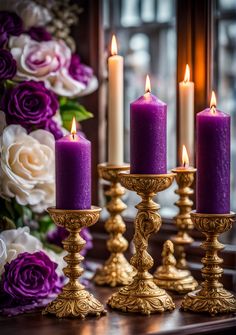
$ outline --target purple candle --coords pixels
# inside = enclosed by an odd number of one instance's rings
[[[155,96],[151,94],[149,77],[147,75],[145,94],[135,101],[130,106],[130,133],[131,169],[131,173],[136,174],[164,174],[167,172],[166,161],[166,137],[167,115],[167,105],[161,101]]]
[[[56,142],[56,207],[59,209],[87,209],[91,208],[91,143],[87,140],[77,134],[76,133],[76,124],[75,119],[73,119],[72,126],[71,135],[65,136]]]
[[[216,109],[216,102],[214,92],[212,92],[211,107],[197,114],[197,197],[197,212],[201,213],[216,214],[224,214],[230,212],[230,116]]]

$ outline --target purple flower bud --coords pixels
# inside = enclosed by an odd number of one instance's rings
[[[71,58],[71,62],[69,68],[69,73],[73,79],[74,79],[86,85],[88,85],[88,84],[91,79],[93,75],[93,71],[90,67],[83,64],[81,64],[79,56],[75,54],[73,54]]]
[[[13,12],[4,11],[0,11],[0,47],[3,47],[8,40],[9,36],[11,35],[15,36],[19,36],[22,33],[23,29],[23,24],[21,19],[18,15]]]
[[[40,26],[41,27],[31,27],[27,32],[27,33],[32,39],[37,41],[40,42],[44,41],[48,41],[52,40],[52,36],[51,35],[44,27]]]
[[[13,59],[12,55],[9,51],[4,49],[0,49],[0,80],[12,79],[15,76],[17,69],[16,61]]]

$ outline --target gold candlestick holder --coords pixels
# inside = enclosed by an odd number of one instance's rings
[[[148,240],[151,234],[158,232],[161,225],[161,218],[158,212],[160,206],[151,199],[158,193],[168,188],[174,180],[174,174],[150,175],[120,173],[120,180],[121,184],[128,189],[136,192],[143,199],[136,207],[138,211],[135,221],[135,232],[133,241],[135,248],[135,253],[131,259],[130,263],[138,271],[130,284],[123,287],[109,298],[108,305],[115,309],[127,312],[134,312],[148,315],[152,313],[161,312],[168,310],[173,310],[175,307],[171,297],[167,294],[165,290],[159,288],[154,282],[153,277],[148,271],[153,265],[153,259],[147,251],[148,247]]]
[[[86,291],[84,286],[76,279],[81,276],[83,272],[83,268],[79,264],[85,258],[79,254],[86,243],[79,234],[82,228],[91,226],[97,222],[99,218],[100,208],[93,206],[91,209],[81,210],[65,210],[57,209],[54,207],[48,208],[48,212],[56,225],[62,227],[66,228],[70,235],[63,241],[63,247],[68,253],[64,258],[67,264],[67,265],[63,270],[64,273],[69,279],[68,283],[64,286],[62,291],[55,300],[49,303],[43,313],[46,314],[55,314],[58,318],[69,317],[75,317],[84,318],[88,315],[94,315],[99,316],[106,313],[104,307],[93,295]]]
[[[236,217],[235,213],[232,212],[228,214],[203,214],[193,211],[191,214],[194,226],[206,236],[206,240],[201,245],[205,251],[205,255],[202,259],[203,267],[201,271],[204,281],[199,289],[186,295],[182,303],[182,307],[185,311],[188,310],[195,312],[206,312],[214,316],[216,313],[229,313],[236,312],[236,299],[233,294],[224,289],[222,283],[219,282],[219,278],[223,275],[223,270],[219,265],[224,261],[217,255],[218,251],[224,248],[223,244],[219,243],[218,239],[219,235],[231,229]]]
[[[193,286],[194,278],[190,275],[188,270],[181,270],[176,268],[176,260],[174,256],[174,246],[171,240],[166,240],[163,246],[162,257],[162,266],[158,267],[154,275],[154,280],[156,284],[162,288],[179,293],[186,293],[193,290],[192,288]]]
[[[110,182],[110,188],[105,194],[112,199],[107,203],[106,207],[110,215],[105,224],[105,227],[110,236],[107,242],[107,247],[110,253],[110,257],[105,262],[103,266],[96,271],[93,281],[98,285],[106,285],[114,287],[128,284],[132,279],[135,273],[133,268],[129,263],[123,253],[128,249],[128,243],[123,234],[126,229],[125,224],[121,216],[122,211],[127,208],[121,198],[125,193],[125,189],[121,185],[118,178],[120,172],[129,170],[129,165],[116,166],[105,164],[98,165],[98,170],[100,178]]]
[[[189,196],[195,192],[190,188],[194,180],[194,176],[197,170],[191,167],[189,168],[176,168],[171,171],[176,174],[175,178],[178,186],[178,189],[174,192],[179,195],[179,199],[175,204],[179,209],[179,214],[175,217],[175,221],[178,231],[176,236],[170,237],[175,246],[176,268],[184,270],[188,269],[186,258],[185,247],[193,242],[192,237],[187,233],[194,228],[191,218],[190,214],[192,209],[193,203],[190,199]]]

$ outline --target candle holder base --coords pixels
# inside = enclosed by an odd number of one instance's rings
[[[96,316],[98,317],[106,313],[103,306],[93,295],[88,292],[82,287],[64,287],[62,292],[55,300],[48,304],[47,308],[43,312],[43,314],[53,314],[57,316],[55,317],[62,318],[66,318],[70,317],[83,319],[87,316]]]
[[[98,268],[95,275],[93,279],[96,285],[104,286],[109,285],[107,286],[114,287],[129,284],[132,279],[134,275],[134,271],[133,267],[129,264],[127,260],[124,256],[124,255],[120,253],[118,254],[111,254],[109,258],[104,264],[101,268]]]
[[[147,273],[144,278],[135,277],[132,283],[128,286],[122,287],[119,291],[115,293],[110,297],[108,301],[108,305],[114,309],[117,309],[126,312],[139,313],[149,315],[152,313],[163,312],[169,310],[173,310],[175,307],[171,297],[167,294],[165,290],[158,287],[153,280],[153,276]]]
[[[106,231],[110,234],[109,238],[107,242],[107,247],[110,253],[110,257],[105,262],[103,266],[97,270],[93,278],[93,280],[96,285],[113,287],[125,285],[130,283],[135,273],[134,268],[129,263],[123,253],[128,249],[128,243],[123,234],[126,228],[121,213],[126,207],[121,198],[125,193],[124,188],[120,185],[118,176],[120,172],[129,170],[129,165],[125,164],[120,166],[105,164],[98,164],[98,170],[100,178],[110,182],[109,190],[105,194],[112,199],[107,203],[106,207],[110,215],[105,224]]]
[[[68,317],[79,318],[84,318],[89,315],[100,316],[106,312],[102,304],[89,293],[85,290],[84,286],[77,281],[77,278],[80,277],[83,272],[83,268],[78,265],[84,258],[80,253],[86,243],[79,234],[82,228],[91,226],[97,222],[99,218],[100,208],[92,206],[92,208],[87,210],[63,210],[52,207],[47,209],[55,224],[68,230],[69,235],[63,242],[63,247],[68,253],[64,258],[67,264],[67,265],[63,270],[64,274],[69,278],[69,282],[63,287],[62,291],[55,300],[48,304],[42,314],[53,314],[60,318]]]
[[[233,294],[226,290],[222,286],[217,288],[202,288],[198,290],[193,292],[189,292],[182,303],[182,309],[185,311],[189,310],[195,312],[201,313],[202,312],[207,312],[213,316],[217,314],[236,313],[236,299]]]
[[[168,239],[164,244],[162,254],[162,260],[163,266],[158,267],[154,274],[154,280],[157,285],[164,289],[176,292],[181,294],[186,293],[192,291],[197,288],[198,284],[196,280],[193,278],[188,270],[180,270],[176,268],[176,260],[174,256],[174,248],[173,243]]]
[[[181,306],[184,311],[189,310],[193,312],[206,312],[213,316],[219,313],[229,313],[236,312],[236,299],[233,294],[232,294],[223,288],[223,284],[219,282],[219,278],[223,275],[223,269],[219,266],[223,261],[217,254],[219,250],[223,249],[224,246],[218,241],[218,236],[223,233],[231,229],[236,217],[235,213],[232,212],[228,214],[203,214],[193,211],[191,214],[194,226],[206,236],[206,241],[202,243],[202,247],[206,252],[205,256],[202,259],[203,267],[201,271],[204,281],[199,289],[193,292],[188,293],[184,298]]]
[[[120,173],[120,181],[122,185],[128,189],[136,192],[143,199],[136,207],[138,211],[135,221],[135,232],[133,241],[135,246],[135,253],[131,259],[130,263],[137,271],[131,283],[123,287],[109,298],[108,305],[111,307],[125,312],[140,313],[148,315],[152,313],[163,312],[169,310],[173,310],[175,306],[170,296],[164,290],[159,288],[155,283],[152,276],[148,271],[153,265],[153,259],[147,251],[148,247],[148,240],[150,235],[157,232],[160,228],[161,224],[161,218],[158,212],[159,207],[152,199],[157,193],[164,190],[170,186],[174,178],[174,174],[152,175],[131,174],[125,173]]]

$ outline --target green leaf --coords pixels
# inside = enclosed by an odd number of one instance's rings
[[[75,117],[77,122],[81,122],[82,121],[93,117],[93,115],[91,112],[87,111],[85,107],[81,105],[75,100],[70,100],[66,98],[61,98],[59,99],[60,105],[60,111],[63,123],[63,127],[70,131],[72,118]]]
[[[44,241],[43,244],[46,249],[49,249],[55,252],[56,253],[61,253],[63,249],[58,246]]]
[[[46,214],[47,215],[42,216],[39,220],[38,222],[39,224],[39,232],[41,233],[45,233],[54,225],[52,220],[50,216]]]
[[[0,216],[0,231],[12,229],[15,229],[16,228],[15,224],[9,217],[5,216]]]

